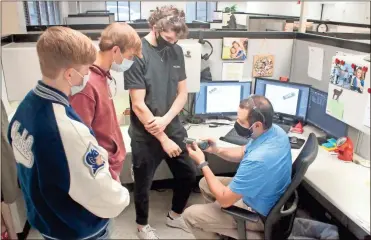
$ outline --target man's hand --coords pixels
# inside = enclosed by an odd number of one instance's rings
[[[169,157],[173,158],[179,156],[182,152],[182,151],[178,145],[173,141],[169,138],[168,137],[165,141],[161,142],[162,147],[165,152],[167,153]]]
[[[159,133],[163,132],[167,126],[170,122],[168,118],[164,116],[165,117],[155,117],[149,121],[148,122],[144,127],[149,133],[153,135],[157,135]]]
[[[205,156],[204,154],[195,142],[191,145],[187,145],[187,148],[189,155],[196,163],[198,165],[205,161]]]
[[[208,142],[209,146],[208,148],[203,151],[210,153],[215,154],[216,154],[218,150],[217,146],[216,145],[216,140],[211,138],[207,138],[209,139],[201,139]]]

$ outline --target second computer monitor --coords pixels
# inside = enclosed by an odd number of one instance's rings
[[[234,82],[216,81],[211,82],[201,82],[200,87],[200,92],[195,94],[194,115],[236,115],[239,105],[241,100],[249,97],[251,93],[251,82]]]
[[[347,136],[347,132],[348,128],[347,124],[331,116],[326,113],[327,99],[328,95],[327,93],[311,87],[310,91],[310,95],[308,107],[307,122],[319,128],[325,132],[330,137],[341,138],[339,137]]]
[[[294,83],[282,82],[277,80],[273,80],[261,78],[256,78],[255,87],[255,94],[264,96],[269,99],[273,106],[274,111],[277,113],[296,117],[304,120],[306,117],[308,105],[309,93],[310,86],[308,85]]]

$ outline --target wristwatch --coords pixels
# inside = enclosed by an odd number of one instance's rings
[[[206,161],[203,162],[196,167],[201,170],[202,168],[209,165],[210,164]]]

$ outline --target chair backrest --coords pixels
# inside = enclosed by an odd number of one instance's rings
[[[287,239],[291,232],[293,223],[296,213],[298,201],[298,195],[296,191],[297,188],[302,181],[306,172],[308,168],[317,156],[318,150],[318,142],[315,134],[311,133],[308,138],[302,150],[296,159],[292,166],[292,176],[291,183],[285,192],[279,200],[271,210],[267,217],[265,221],[265,239],[271,240],[272,239]]]

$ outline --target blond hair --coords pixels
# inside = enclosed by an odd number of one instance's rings
[[[62,69],[77,68],[83,65],[89,65],[93,64],[96,58],[96,49],[90,39],[82,33],[66,27],[49,27],[40,37],[36,46],[42,75],[51,79],[55,79]]]
[[[164,6],[160,8],[157,7],[151,14],[148,20],[150,27],[158,31],[174,31],[179,39],[183,39],[187,37],[188,33],[188,28],[185,21],[185,15],[184,11],[177,8],[171,5],[169,6]]]
[[[135,56],[142,57],[142,45],[141,40],[137,33],[131,26],[126,23],[112,23],[105,28],[101,34],[100,40],[99,47],[101,51],[106,51],[111,50],[114,46],[118,46],[122,54],[126,51],[133,51]]]

